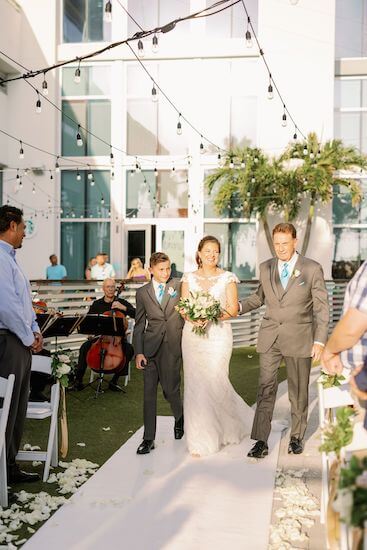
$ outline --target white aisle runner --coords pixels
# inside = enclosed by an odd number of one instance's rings
[[[173,418],[159,416],[156,449],[148,455],[136,456],[136,449],[142,438],[142,428],[128,440],[81,489],[44,524],[23,547],[27,550],[121,550],[200,550],[267,550],[271,514],[273,491],[281,432],[273,430],[269,443],[271,452],[267,458],[256,463],[251,463],[244,458],[252,443],[248,437],[239,445],[224,448],[221,452],[206,458],[194,458],[187,454],[184,440],[177,441],[173,439]]]

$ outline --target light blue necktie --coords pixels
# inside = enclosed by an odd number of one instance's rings
[[[282,269],[281,274],[281,283],[284,289],[288,286],[287,285],[289,278],[288,264],[289,263],[285,262]]]
[[[162,283],[158,285],[158,294],[157,299],[160,305],[161,303],[163,298],[164,292],[164,286]]]

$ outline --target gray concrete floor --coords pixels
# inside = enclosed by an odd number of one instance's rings
[[[308,425],[305,437],[305,447],[304,452],[300,455],[288,455],[289,429],[285,430],[282,435],[278,460],[278,467],[284,470],[308,468],[308,472],[304,475],[304,480],[309,490],[320,504],[321,488],[321,455],[318,449],[320,442],[320,436],[318,414],[317,391],[317,386],[316,381],[320,373],[319,368],[314,368],[311,372],[309,403],[309,418]],[[320,524],[319,517],[316,517],[314,526],[306,533],[309,537],[308,543],[299,543],[293,548],[301,548],[309,550],[326,550],[326,538],[324,525]],[[286,380],[279,385],[274,415],[274,420],[286,420],[290,426],[290,405],[288,399]],[[282,506],[282,502],[274,498],[273,503],[272,524],[277,524],[277,517],[274,515],[277,508]]]

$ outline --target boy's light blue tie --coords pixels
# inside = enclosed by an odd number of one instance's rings
[[[282,269],[281,274],[281,283],[284,289],[286,288],[289,279],[289,275],[288,264],[289,263],[285,262]]]
[[[159,303],[161,304],[163,298],[164,292],[164,286],[162,283],[158,285],[158,294],[157,298]]]

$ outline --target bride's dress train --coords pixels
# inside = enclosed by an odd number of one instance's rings
[[[185,432],[188,449],[191,454],[200,456],[212,454],[220,450],[223,445],[239,443],[243,438],[251,432],[254,412],[235,391],[228,377],[233,344],[232,339],[232,330],[229,320],[216,324],[211,323],[207,330],[207,336],[201,336],[192,332],[192,323],[186,322],[183,330],[182,349],[184,369],[184,400]],[[207,291],[220,301],[222,307],[226,308],[226,287],[229,282],[239,282],[235,275],[229,272],[224,272],[219,275],[211,278],[203,278],[196,274],[190,273],[184,275],[183,281],[187,283],[190,291]]]

